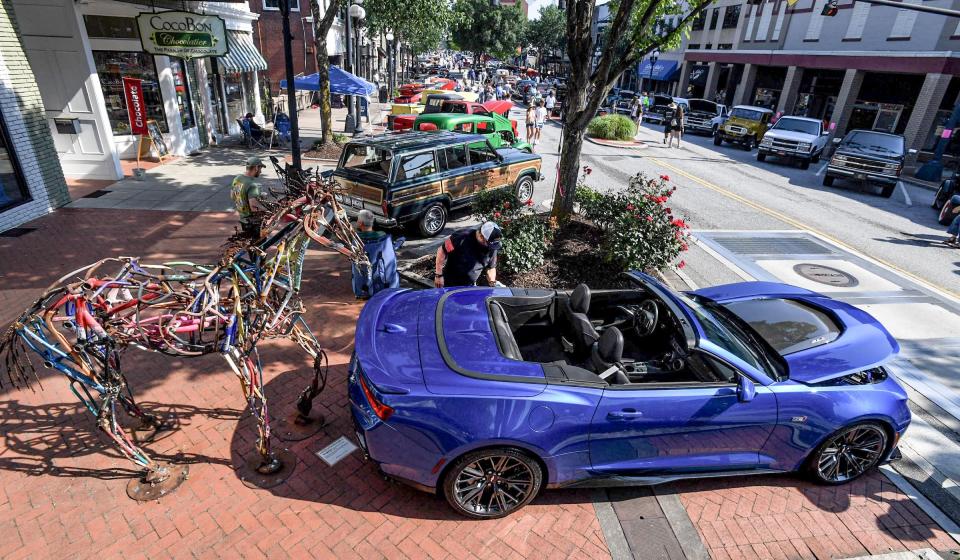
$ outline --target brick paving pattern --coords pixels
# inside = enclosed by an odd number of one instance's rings
[[[874,472],[850,484],[841,486],[820,486],[789,476],[766,476],[749,478],[715,479],[677,483],[675,489],[713,560],[742,559],[845,558],[927,548],[938,550],[956,549],[957,543],[881,473]]]
[[[361,308],[350,292],[347,262],[326,252],[311,251],[307,261],[303,291],[309,324],[328,348],[331,366],[328,386],[314,406],[329,422],[317,436],[289,445],[300,461],[289,482],[265,491],[245,488],[233,469],[251,454],[255,430],[236,381],[221,358],[215,355],[194,359],[175,359],[131,349],[124,355],[123,364],[136,395],[144,407],[173,419],[178,427],[145,446],[155,458],[190,463],[190,478],[173,494],[153,503],[139,504],[127,498],[124,489],[134,469],[95,430],[93,420],[70,393],[65,378],[40,370],[43,390],[0,391],[0,558],[192,558],[238,557],[401,558],[609,558],[609,554],[588,491],[547,492],[526,509],[503,520],[478,522],[456,516],[443,500],[385,481],[355,452],[331,469],[313,454],[342,435],[352,433],[345,392],[346,365],[351,351],[354,322]],[[38,229],[18,239],[0,238],[0,324],[5,328],[47,285],[62,274],[104,256],[139,255],[154,263],[173,258],[209,262],[232,229],[233,215],[180,212],[63,209],[27,225]],[[261,345],[271,411],[275,417],[289,411],[297,394],[308,383],[308,359],[292,345],[268,342]]]

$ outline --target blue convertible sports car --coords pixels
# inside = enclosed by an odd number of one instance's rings
[[[635,289],[591,291],[583,284],[571,292],[496,288],[460,288],[418,291],[394,290],[378,293],[364,308],[357,327],[356,350],[349,373],[349,397],[359,443],[386,475],[427,491],[442,493],[457,512],[475,518],[499,518],[527,504],[541,489],[583,485],[651,484],[681,478],[805,470],[820,483],[837,484],[852,480],[892,456],[911,419],[904,390],[881,366],[898,352],[897,343],[874,318],[857,308],[790,285],[757,282],[726,285],[684,294],[674,293],[647,275],[630,273]]]

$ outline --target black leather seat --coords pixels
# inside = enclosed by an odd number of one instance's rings
[[[573,345],[573,355],[578,358],[585,359],[594,345],[600,338],[600,336],[590,321],[587,314],[589,312],[591,296],[589,287],[585,284],[580,284],[573,291],[561,307],[564,323],[564,330],[567,337]]]
[[[631,382],[625,373],[621,362],[624,348],[624,338],[622,332],[616,327],[609,327],[592,347],[590,359],[594,371],[610,384],[627,384]],[[615,368],[613,372],[609,372],[610,368]]]

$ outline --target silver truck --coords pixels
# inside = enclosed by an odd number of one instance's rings
[[[697,133],[706,134],[712,136],[728,117],[728,111],[725,105],[716,103],[705,99],[690,99],[687,101],[689,108],[685,115],[685,131],[689,133]]]
[[[791,116],[782,116],[764,135],[758,147],[757,160],[763,162],[768,155],[798,161],[801,169],[807,169],[811,162],[819,162],[827,143],[829,133],[823,129],[822,123],[819,119]]]

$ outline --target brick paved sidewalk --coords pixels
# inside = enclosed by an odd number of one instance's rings
[[[93,419],[81,408],[62,378],[41,370],[43,390],[0,391],[0,558],[228,557],[413,558],[606,558],[609,554],[588,491],[548,492],[520,513],[499,521],[477,522],[455,516],[443,500],[386,482],[356,452],[331,469],[313,454],[351,429],[345,392],[346,364],[351,353],[354,324],[360,308],[349,289],[349,267],[330,252],[310,251],[303,286],[308,321],[330,352],[330,383],[313,408],[327,416],[328,424],[317,436],[290,446],[300,462],[289,482],[269,490],[252,490],[242,485],[233,469],[251,453],[254,430],[235,380],[220,357],[174,359],[133,349],[124,355],[124,365],[135,393],[145,407],[173,418],[179,427],[145,446],[155,457],[190,463],[190,478],[174,493],[155,503],[139,504],[127,498],[123,489],[134,470],[95,430]],[[173,259],[211,260],[233,225],[233,215],[97,209],[64,209],[30,224],[38,229],[20,238],[0,238],[0,322],[5,328],[48,284],[64,273],[106,255],[139,255],[154,261]],[[272,415],[283,415],[306,384],[309,362],[295,346],[269,342],[261,346]]]

